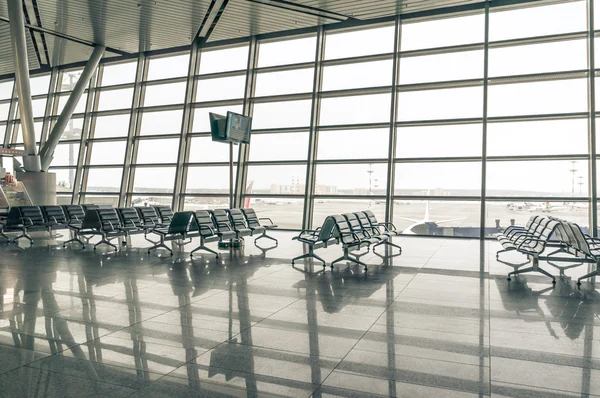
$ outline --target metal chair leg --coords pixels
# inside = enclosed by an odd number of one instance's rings
[[[173,252],[164,242],[164,238],[161,234],[160,238],[160,242],[148,249],[148,254],[150,254],[151,250],[154,250],[160,248],[164,248],[169,251],[170,255],[173,256]]]
[[[348,248],[344,248],[344,254],[339,258],[333,261],[330,266],[333,271],[334,265],[335,263],[340,262],[344,260],[352,262],[363,266],[365,271],[368,269],[367,265],[359,260],[354,258],[353,258],[349,255]]]
[[[292,259],[292,266],[295,265],[295,261],[300,259],[309,258],[314,258],[322,262],[324,268],[326,265],[326,261],[314,253],[313,247],[309,247],[309,252],[304,254],[300,256],[298,256]]]
[[[218,257],[219,259],[219,253],[205,246],[203,242],[201,242],[201,245],[190,252],[190,257],[193,257],[193,254],[198,251],[203,250],[204,250],[215,255],[217,259]]]

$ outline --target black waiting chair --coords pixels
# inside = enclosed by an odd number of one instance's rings
[[[373,242],[371,238],[363,237],[358,236],[351,228],[350,225],[342,215],[334,215],[330,216],[335,220],[334,237],[338,238],[339,242],[342,246],[343,251],[343,255],[331,263],[332,270],[336,263],[346,260],[363,266],[366,271],[367,269],[367,265],[356,258],[350,256],[349,251],[358,250],[363,247],[369,247]]]
[[[377,222],[376,224],[371,223],[365,212],[360,211],[353,213],[358,220],[362,227],[362,228],[367,230],[374,237],[379,238],[382,240],[373,246],[373,252],[378,255],[374,250],[377,247],[384,244],[390,246],[397,248],[402,253],[402,247],[391,242],[392,238],[399,235],[394,227],[389,231],[385,230],[381,231],[380,227]],[[373,218],[376,222],[376,220],[373,214]]]
[[[18,206],[10,209],[5,223],[0,230],[0,235],[9,241],[11,241],[9,237],[4,234],[7,232],[21,232],[21,234],[14,238],[11,242],[15,243],[20,239],[24,238],[29,240],[31,246],[33,244],[33,240],[29,234],[30,231],[48,231],[48,224],[39,206]]]
[[[160,218],[163,225],[168,225],[171,221],[174,215],[173,211],[172,210],[169,206],[154,206],[154,210],[155,209],[157,214]]]
[[[118,247],[110,242],[110,240],[126,234],[122,229],[122,225],[116,210],[111,208],[100,208],[96,209],[92,209],[87,211],[82,224],[82,229],[90,230],[90,235],[101,235],[101,240],[94,245],[94,251],[100,244],[106,244],[118,251]]]
[[[216,230],[214,222],[210,212],[203,210],[196,211],[194,216],[199,229],[200,245],[191,252],[190,255],[191,257],[196,251],[204,250],[215,255],[218,259],[219,253],[207,247],[206,247],[205,243],[216,242],[221,240],[222,235]]]
[[[292,238],[307,245],[308,247],[308,253],[296,257],[292,259],[292,265],[294,265],[296,261],[305,258],[315,258],[323,263],[324,268],[326,265],[326,261],[314,253],[315,249],[325,248],[332,244],[337,243],[337,239],[332,235],[334,234],[335,220],[330,216],[325,219],[322,226],[315,230],[302,230],[299,235]]]
[[[44,206],[41,206],[42,211],[47,223],[48,229],[49,231],[61,229],[66,229],[68,224],[68,219],[62,207],[57,205],[48,205]]]
[[[82,224],[85,217],[85,212],[82,206],[78,205],[63,205],[62,207],[67,218],[67,228],[73,232],[73,238],[62,243],[64,248],[68,243],[75,242],[81,244],[82,248],[85,248],[85,243],[79,238],[82,237],[86,239],[84,231],[82,231]]]
[[[160,242],[148,249],[148,253],[158,248],[164,248],[168,250],[171,256],[173,255],[173,251],[164,243],[167,241],[171,241],[190,239],[199,235],[200,237],[199,228],[193,213],[189,211],[179,212],[174,214],[168,226],[164,227],[155,227],[151,232],[159,236]]]
[[[223,240],[228,240],[235,239],[239,238],[239,233],[234,227],[226,210],[222,209],[219,209],[210,211],[211,215],[213,216],[214,222],[218,232],[221,234]]]
[[[260,239],[264,238],[272,240],[278,245],[278,240],[271,236],[267,234],[267,231],[277,228],[278,226],[274,224],[270,218],[264,217],[259,218],[255,210],[251,208],[241,209],[245,217],[248,227],[252,230],[253,234],[258,233],[263,233],[255,239],[255,242]],[[270,222],[267,224],[260,223],[262,220]]]
[[[247,225],[246,220],[244,215],[240,209],[227,209],[226,211],[230,218],[231,223],[233,227],[237,234],[237,237],[240,238],[253,235],[254,231]]]

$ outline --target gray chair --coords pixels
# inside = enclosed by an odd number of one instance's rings
[[[222,234],[218,233],[215,227],[213,219],[209,211],[199,210],[195,212],[194,216],[199,229],[200,245],[190,253],[191,258],[196,251],[204,250],[215,255],[218,259],[219,253],[209,248],[204,245],[207,243],[220,241],[222,238]]]
[[[170,241],[190,239],[199,235],[199,228],[193,213],[189,211],[179,212],[174,214],[168,226],[154,228],[151,232],[159,236],[160,242],[148,249],[148,253],[158,248],[164,248],[168,250],[171,256],[173,255],[173,251],[165,244],[165,241]]]
[[[274,224],[270,218],[264,217],[259,218],[255,210],[251,208],[241,209],[245,217],[248,226],[253,232],[253,234],[263,232],[259,237],[255,239],[255,242],[260,239],[264,238],[272,240],[278,245],[278,240],[271,236],[267,234],[267,231],[277,228],[278,226]],[[270,224],[265,224],[261,223],[261,220],[268,221]]]

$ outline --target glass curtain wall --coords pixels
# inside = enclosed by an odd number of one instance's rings
[[[284,228],[317,228],[328,214],[372,209],[380,220],[391,221],[406,234],[484,237],[511,223],[524,223],[533,213],[547,213],[589,226],[590,211],[596,212],[596,175],[590,175],[598,149],[588,147],[595,134],[595,104],[588,99],[599,98],[589,77],[597,71],[588,58],[592,45],[586,0],[559,3],[537,2],[518,7],[491,7],[487,16],[484,9],[431,16],[406,16],[356,28],[323,27],[301,35],[257,37],[242,43],[214,43],[186,52],[140,55],[137,60],[103,62],[80,102],[55,153],[52,169],[56,174],[60,203],[104,203],[139,206],[161,204],[192,210],[229,206],[229,145],[211,141],[208,113],[241,112],[254,118],[250,147],[232,146],[237,203],[255,208]],[[37,140],[45,141],[82,69],[62,69],[31,77]],[[0,131],[5,146],[23,147],[13,80],[0,81]]]

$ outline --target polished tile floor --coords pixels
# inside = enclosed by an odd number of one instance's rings
[[[490,241],[413,238],[395,238],[403,247],[403,254],[386,260],[370,253],[361,258],[370,265],[367,275],[360,267],[342,265],[333,271],[308,263],[291,267],[289,258],[302,253],[302,245],[291,241],[292,233],[278,232],[279,247],[264,251],[249,242],[243,251],[225,252],[219,262],[209,255],[190,258],[187,252],[176,251],[172,258],[164,252],[148,256],[145,249],[151,244],[136,236],[123,251],[62,249],[61,236],[53,240],[36,239],[34,248],[0,245],[0,396],[5,397],[314,397],[366,397],[389,396],[412,397],[555,397],[600,395],[600,297],[589,282],[577,290],[572,280],[563,279],[554,288],[547,277],[532,274],[506,281],[507,266],[495,261],[496,243]],[[340,254],[338,246],[320,252],[329,262]],[[570,277],[585,273],[586,267],[566,271]]]

